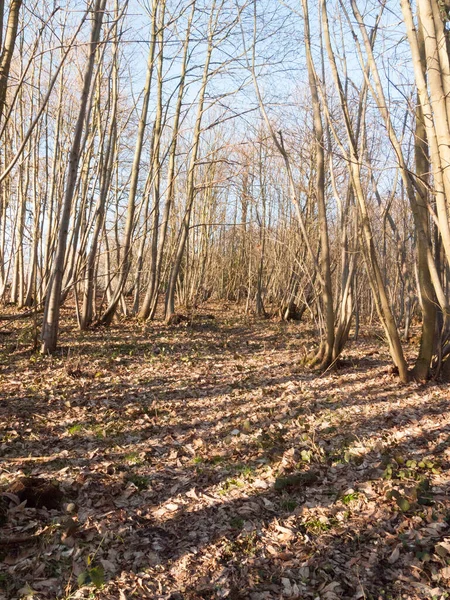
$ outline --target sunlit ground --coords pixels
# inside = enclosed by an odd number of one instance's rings
[[[68,321],[61,330],[61,350],[55,358],[42,357],[30,350],[34,338],[32,322],[5,323],[0,334],[1,490],[23,475],[47,479],[64,494],[58,509],[31,508],[10,494],[1,497],[0,598],[202,599],[220,598],[262,600],[285,598],[354,599],[447,598],[450,585],[450,507],[449,484],[450,435],[449,386],[435,384],[401,386],[392,371],[382,338],[365,334],[347,346],[340,369],[318,376],[302,366],[302,360],[318,338],[307,326],[227,316],[212,307],[189,322],[170,327],[157,323],[145,326],[130,322],[81,334]]]

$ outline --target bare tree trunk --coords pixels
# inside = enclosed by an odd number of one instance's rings
[[[0,123],[5,111],[5,106],[8,80],[12,57],[17,36],[20,10],[22,4],[22,0],[10,0],[9,7],[9,12],[5,40],[0,57]],[[1,9],[3,24],[3,5]]]
[[[309,83],[313,112],[313,125],[315,142],[316,172],[316,198],[317,202],[321,253],[320,267],[323,281],[322,290],[322,295],[325,317],[325,339],[321,345],[316,360],[322,370],[329,367],[333,359],[333,352],[335,336],[334,325],[334,316],[330,253],[325,195],[325,164],[324,137],[319,96],[317,89],[317,80],[311,52],[310,41],[309,17],[307,0],[302,0],[304,20],[304,35]]]
[[[157,14],[159,5],[161,0],[153,0],[152,5],[152,15],[151,38],[147,66],[146,79],[144,87],[144,94],[139,123],[131,174],[126,221],[121,254],[118,277],[112,297],[107,308],[101,317],[99,321],[102,325],[107,325],[111,324],[122,296],[126,284],[131,262],[131,244],[133,231],[135,224],[135,214],[137,189],[139,177],[141,158],[147,122],[147,118],[154,65],[154,57],[156,44],[157,30]]]
[[[158,264],[158,249],[160,206],[161,158],[160,153],[162,130],[163,106],[163,77],[164,55],[164,30],[165,8],[165,0],[163,0],[160,11],[157,40],[159,51],[158,58],[157,81],[157,102],[153,133],[151,165],[150,172],[150,186],[152,190],[153,203],[152,216],[152,230],[150,258],[150,272],[147,292],[145,297],[143,306],[139,316],[144,319],[148,318],[150,311],[150,303],[155,292]],[[138,258],[135,296],[134,311],[138,313],[139,307],[139,301],[140,273],[142,268],[143,256],[143,245],[141,245],[140,252]]]
[[[422,311],[422,330],[419,354],[413,370],[413,377],[418,380],[426,380],[428,377],[435,347],[436,321],[436,299],[428,267],[427,248],[420,234],[417,238],[418,280]],[[417,199],[418,211],[422,222],[422,226],[426,236],[431,240],[429,221],[429,216],[427,208],[427,184],[429,179],[430,167],[428,156],[428,145],[423,113],[419,97],[416,112],[415,151],[416,172],[421,192]],[[425,66],[422,58],[422,68]],[[425,53],[421,52],[421,59]]]
[[[175,175],[177,145],[178,141],[182,106],[185,88],[185,84],[187,69],[189,58],[189,46],[192,23],[194,17],[196,6],[196,0],[193,0],[186,30],[184,45],[177,100],[175,111],[172,136],[169,151],[169,155],[166,196],[158,243],[156,273],[153,289],[148,288],[140,315],[141,318],[154,318],[157,306],[159,289],[160,285],[163,256],[166,243],[168,223],[175,195],[176,173]]]
[[[375,305],[387,337],[392,358],[399,371],[400,379],[404,382],[409,381],[409,374],[395,320],[390,306],[378,260],[365,198],[361,182],[361,165],[350,115],[346,98],[339,75],[331,43],[326,5],[326,0],[321,0],[322,16],[325,44],[332,73],[338,93],[349,145],[349,155],[347,160],[354,190],[360,213],[367,272],[374,296]],[[342,148],[345,156],[345,150]]]
[[[175,311],[175,299],[176,287],[182,261],[189,233],[189,227],[191,214],[196,192],[195,187],[195,176],[196,166],[200,143],[201,126],[204,112],[204,101],[208,80],[211,57],[214,45],[213,42],[215,30],[213,22],[219,17],[215,14],[216,0],[213,0],[210,12],[208,42],[199,96],[197,113],[193,136],[190,160],[188,169],[186,195],[186,208],[182,223],[180,236],[177,247],[174,263],[172,268],[166,293],[165,304],[165,317],[166,321],[170,320]]]
[[[94,64],[97,47],[99,42],[106,0],[96,0],[94,8],[93,22],[90,43],[89,57],[84,76],[79,112],[69,159],[66,187],[63,206],[59,224],[58,242],[51,276],[47,292],[41,338],[42,343],[41,348],[41,353],[52,353],[56,350],[58,334],[61,294],[67,238],[74,193],[76,185],[80,155],[80,147],[85,121],[85,117],[94,68]]]
[[[401,146],[392,123],[382,85],[365,25],[354,0],[351,0],[352,9],[362,35],[366,52],[369,68],[374,80],[373,87],[369,80],[366,72],[366,80],[377,103],[380,112],[385,122],[389,138],[397,158],[403,183],[406,191],[413,216],[418,243],[419,258],[422,270],[418,283],[424,286],[420,293],[423,297],[427,296],[429,301],[432,301],[431,281],[436,292],[436,296],[446,302],[441,291],[441,284],[435,270],[435,265],[431,251],[431,243],[426,212],[426,198],[421,192],[425,189],[418,187],[414,188],[414,182],[411,177]],[[412,17],[409,5],[406,1],[402,0],[402,9],[407,27],[409,41],[418,63],[414,65],[416,80],[423,76],[422,61],[420,55],[419,45],[414,43],[415,38],[413,32]],[[429,337],[431,329],[429,319],[435,319],[429,306],[429,313],[423,324],[425,328],[423,335],[424,342],[419,357],[419,363],[413,376],[426,377],[429,366],[425,367],[425,355],[429,350],[429,344],[425,340]],[[429,122],[428,104],[425,100],[422,86],[418,86],[418,91],[421,101],[423,113],[423,122],[427,129],[426,134],[433,155],[435,146],[433,132],[428,126]]]
[[[112,108],[107,136],[106,148],[102,157],[100,180],[100,191],[96,209],[94,230],[87,258],[82,310],[80,317],[80,327],[83,331],[90,326],[94,317],[95,295],[95,266],[97,262],[97,253],[100,236],[104,226],[106,202],[112,175],[117,133],[117,125],[116,121],[118,106],[118,38],[117,33],[119,13],[118,0],[115,0],[115,23],[113,33],[111,80],[112,84],[111,100]],[[101,117],[99,113],[99,128],[101,125]]]

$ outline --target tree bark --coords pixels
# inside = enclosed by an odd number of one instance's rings
[[[70,216],[77,179],[80,156],[80,145],[85,123],[85,117],[94,69],[95,56],[100,37],[106,0],[96,0],[94,7],[93,23],[90,41],[90,50],[85,72],[78,116],[69,159],[66,186],[63,205],[59,225],[58,242],[55,255],[54,264],[46,296],[44,315],[41,337],[41,352],[45,354],[52,353],[56,350],[57,345],[60,311],[61,293],[67,240],[70,220]]]

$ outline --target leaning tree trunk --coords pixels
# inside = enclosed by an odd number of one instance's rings
[[[431,244],[426,205],[427,199],[420,186],[416,186],[409,169],[399,140],[392,122],[380,77],[365,24],[356,4],[355,0],[351,0],[352,9],[363,39],[368,63],[373,80],[370,89],[385,123],[390,142],[395,152],[414,220],[420,264],[422,269],[419,279],[420,293],[422,297],[428,296],[431,302],[434,295],[431,288],[431,284],[445,313],[447,304],[432,255]],[[429,144],[432,156],[438,152],[436,145],[436,137],[430,119],[430,106],[424,90],[422,61],[409,3],[402,0],[401,5],[407,29],[408,38],[414,58],[414,69],[426,133],[426,138]],[[430,344],[426,340],[434,329],[430,324],[430,318],[434,321],[435,317],[429,306],[429,313],[424,321],[422,334],[423,342],[419,356],[419,362],[413,376],[426,377],[430,365],[425,366],[425,362],[428,361]],[[444,182],[438,181],[443,174],[434,166],[435,184],[441,189],[445,188]],[[367,72],[365,73],[366,79],[369,83]],[[440,106],[442,111],[445,107]]]
[[[363,250],[366,264],[368,277],[378,314],[386,334],[392,358],[399,371],[400,379],[406,383],[409,379],[409,374],[394,316],[391,309],[379,264],[373,237],[371,224],[361,179],[361,163],[348,105],[348,101],[339,75],[330,37],[326,0],[321,0],[322,18],[325,44],[333,78],[337,89],[347,135],[349,149],[347,160],[350,175],[361,218]],[[342,152],[346,155],[345,149],[341,146]]]
[[[0,122],[3,115],[5,106],[8,80],[12,57],[17,36],[20,9],[22,4],[22,0],[11,0],[10,4],[5,41],[0,57]]]
[[[71,211],[76,184],[80,157],[80,146],[85,123],[85,118],[89,95],[93,76],[95,57],[100,38],[106,0],[96,0],[94,8],[94,15],[90,41],[90,52],[85,72],[78,116],[75,128],[74,138],[69,156],[67,179],[63,205],[59,225],[58,241],[50,280],[46,295],[44,315],[41,338],[41,353],[52,353],[56,350],[59,324],[61,295],[67,241]]]

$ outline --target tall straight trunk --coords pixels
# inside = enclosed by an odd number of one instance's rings
[[[435,347],[435,336],[437,321],[436,299],[428,266],[427,249],[421,236],[417,238],[417,271],[422,311],[422,331],[419,352],[413,372],[415,379],[425,381],[428,377]],[[417,184],[420,190],[417,199],[418,212],[426,236],[431,242],[431,235],[429,223],[429,216],[427,208],[428,197],[427,185],[429,181],[430,166],[427,130],[419,94],[417,94],[417,103],[415,119],[415,152],[416,174],[418,178]],[[423,75],[426,70],[425,45],[422,33],[422,28],[419,24],[417,41],[421,67]]]
[[[56,350],[59,324],[62,282],[64,274],[64,265],[71,210],[77,179],[80,156],[80,147],[85,121],[86,110],[92,81],[96,53],[100,38],[106,0],[95,0],[92,30],[90,39],[89,56],[84,76],[79,112],[75,128],[74,137],[69,158],[66,186],[59,226],[58,240],[52,273],[46,295],[44,315],[41,338],[41,353],[52,353]]]
[[[37,304],[37,297],[36,299],[37,289],[36,283],[37,277],[37,268],[39,247],[40,235],[40,219],[41,215],[40,204],[36,183],[34,185],[35,192],[34,195],[34,214],[33,233],[30,252],[30,262],[28,272],[28,280],[23,305],[30,308],[33,304]],[[34,172],[37,173],[37,168]]]
[[[157,100],[152,142],[152,152],[150,172],[150,180],[153,200],[150,263],[150,271],[147,291],[141,312],[139,314],[140,318],[146,319],[149,315],[150,309],[149,299],[153,298],[156,283],[158,256],[158,244],[160,209],[161,158],[160,153],[161,139],[163,126],[162,122],[163,114],[163,78],[164,56],[164,34],[165,0],[162,0],[159,20],[157,40],[159,50],[158,55],[157,82]],[[138,258],[135,296],[134,311],[139,312],[139,296],[140,278],[143,260],[143,245],[147,236],[143,236]]]
[[[36,298],[37,290],[37,266],[38,260],[39,244],[41,237],[40,227],[41,215],[41,200],[39,180],[39,144],[34,144],[32,150],[33,159],[31,176],[32,180],[33,216],[33,224],[31,244],[29,256],[28,279],[23,304],[24,306],[31,307],[33,303],[37,304]],[[42,81],[44,53],[42,53],[38,70],[37,90],[41,88]],[[43,127],[39,127],[39,132],[36,137],[40,139]],[[46,151],[47,149],[47,141],[45,129],[44,128],[45,142]]]
[[[422,315],[422,330],[419,354],[413,370],[413,377],[418,380],[424,380],[428,378],[435,345],[436,319],[436,301],[427,261],[427,250],[420,235],[417,239],[418,282],[421,299]],[[421,193],[417,203],[422,225],[426,234],[430,235],[429,218],[426,202],[427,189],[426,184],[430,170],[428,155],[428,148],[423,113],[419,102],[416,111],[415,150],[416,173],[418,177],[418,184],[421,188]]]
[[[341,254],[340,293],[337,305],[336,314],[337,325],[335,333],[335,337],[333,351],[333,360],[337,359],[341,353],[348,339],[351,324],[354,311],[354,284],[357,267],[356,266],[356,254],[357,248],[355,242],[351,244],[349,239],[348,224],[352,222],[354,229],[354,240],[357,239],[359,225],[357,212],[354,203],[354,192],[350,181],[347,189],[345,202],[340,199],[339,192],[335,181],[332,158],[330,155],[330,171],[334,194],[339,206],[339,237],[341,244]]]
[[[24,250],[23,252],[24,236],[26,205],[29,177],[29,169],[23,167],[20,171],[18,186],[18,211],[16,225],[16,248],[14,260],[14,265],[11,288],[11,303],[18,304],[21,308],[23,305],[23,292]]]
[[[140,240],[136,257],[136,265],[133,285],[134,291],[133,309],[132,310],[133,314],[139,313],[142,274],[143,270],[145,252],[148,244],[148,237],[150,214],[150,203],[153,180],[153,161],[151,160],[145,184],[144,185],[142,205],[140,212],[142,213],[142,231],[139,232]],[[151,155],[153,155],[154,147],[154,138],[155,126],[153,129],[151,145]]]
[[[157,102],[154,129],[154,140],[152,162],[152,168],[153,184],[152,188],[153,204],[152,234],[150,260],[150,273],[149,288],[153,297],[156,283],[156,279],[158,256],[158,246],[160,207],[161,158],[160,151],[162,131],[163,101],[162,94],[163,90],[164,36],[165,0],[162,3],[158,37],[159,45],[158,76],[157,97]]]
[[[136,197],[139,178],[141,158],[147,122],[147,118],[151,88],[154,66],[154,59],[157,35],[157,16],[159,5],[161,0],[153,0],[152,5],[152,15],[151,36],[146,75],[146,79],[144,87],[144,93],[132,166],[127,209],[127,213],[122,245],[118,276],[114,291],[108,306],[100,319],[100,323],[104,325],[111,324],[122,296],[127,280],[131,262],[131,244],[133,231],[135,224]]]
[[[313,124],[315,143],[316,171],[316,196],[317,204],[321,254],[320,267],[323,281],[322,290],[322,295],[325,317],[325,339],[320,348],[317,357],[317,361],[322,369],[329,367],[333,359],[333,352],[335,335],[334,326],[334,315],[330,252],[325,194],[325,165],[324,136],[319,95],[317,89],[317,80],[311,52],[308,5],[307,0],[302,0],[304,20],[304,35],[309,83],[313,112]]]
[[[83,140],[80,146],[79,153],[81,165],[79,165],[80,174],[73,196],[75,200],[72,205],[73,223],[68,241],[66,252],[66,256],[64,261],[65,265],[62,287],[61,303],[64,303],[73,283],[77,276],[77,264],[83,251],[79,246],[79,242],[87,220],[88,202],[88,196],[91,183],[90,181],[91,163],[93,159],[94,128],[90,128],[86,132]],[[92,95],[88,104],[87,113],[85,119],[88,124],[91,121],[90,116],[92,105]]]
[[[450,100],[447,96],[450,91],[450,77],[448,65],[448,58],[445,45],[445,37],[439,34],[439,28],[443,26],[439,16],[435,19],[433,13],[433,5],[437,4],[436,0],[418,0],[419,24],[423,40],[429,96],[428,102],[428,94],[421,83],[419,92],[428,130],[434,129],[436,140],[436,147],[431,146],[434,141],[430,139],[431,158],[433,167],[433,175],[442,178],[443,193],[439,191],[436,195],[436,206],[440,233],[448,264],[450,264],[450,223],[449,219],[450,187]],[[414,64],[414,69],[417,83],[418,70],[422,63]],[[411,8],[405,6],[406,0],[402,0],[402,8],[404,12]],[[432,117],[430,121],[428,108],[430,102],[432,109]],[[410,31],[408,38],[411,44],[412,35]]]
[[[196,6],[196,0],[193,0],[190,14],[188,20],[185,37],[179,83],[177,100],[175,110],[172,135],[169,150],[169,154],[166,195],[158,242],[155,278],[154,283],[148,287],[139,316],[143,319],[150,318],[154,318],[157,306],[164,252],[167,238],[167,232],[171,210],[175,196],[175,192],[176,174],[175,175],[177,146],[179,134],[180,122],[182,106],[185,88],[185,82],[189,57],[189,48],[191,28]]]
[[[101,185],[101,178],[102,172],[98,163],[93,175],[91,166],[96,154],[96,136],[97,128],[93,126],[86,129],[80,148],[80,155],[83,159],[78,180],[78,188],[74,195],[80,200],[72,207],[75,218],[71,233],[66,260],[67,266],[63,282],[62,300],[64,301],[72,286],[76,285],[78,278],[86,279],[87,245],[89,234],[95,217],[92,213],[92,206],[90,200],[91,191]],[[102,119],[108,123],[108,111],[101,112],[100,105],[102,74],[102,67],[107,44],[98,47],[96,62],[98,66],[94,76],[85,119],[87,123],[96,122]],[[103,145],[104,139],[101,125],[98,129],[99,133],[99,145]],[[81,317],[77,307],[77,317],[79,326],[81,327]],[[117,22],[117,17],[113,22],[111,31],[115,29]],[[99,163],[102,162],[100,153]],[[105,36],[109,38],[110,32]]]
[[[438,214],[437,225],[443,246],[448,246],[448,225],[446,202],[450,195],[446,188],[441,160],[439,142],[437,131],[445,129],[446,121],[443,117],[444,110],[440,101],[440,112],[435,112],[433,104],[428,92],[424,69],[424,63],[427,57],[427,51],[425,43],[423,26],[419,17],[419,26],[417,30],[414,24],[410,5],[407,0],[402,0],[401,5],[404,18],[413,61],[414,71],[418,94],[423,115],[423,122],[430,153],[433,176],[434,189]],[[450,317],[450,311],[448,299],[442,287],[441,279],[431,252],[431,237],[427,237],[425,232],[421,233],[421,218],[417,207],[415,218],[415,222],[419,224],[419,234],[423,235],[427,253],[428,266],[437,299],[442,310],[445,326],[448,322]],[[445,251],[448,265],[449,257],[448,252]],[[438,119],[440,113],[442,120]]]
[[[27,205],[30,174],[30,155],[20,167],[18,181],[18,216],[16,224],[16,250],[15,254],[13,276],[11,288],[11,302],[17,303],[19,307],[23,307],[24,293],[24,251],[25,229],[25,222]],[[19,105],[19,118],[18,135],[22,136],[25,129],[24,98],[24,92],[22,88],[21,93],[21,101]],[[22,50],[22,41],[19,49]]]
[[[201,126],[204,113],[204,102],[208,80],[211,57],[214,45],[213,42],[215,28],[213,24],[216,0],[213,0],[210,12],[208,42],[199,96],[197,114],[194,129],[190,160],[188,170],[186,192],[186,208],[182,223],[180,236],[177,247],[174,263],[171,271],[165,299],[165,317],[166,321],[170,320],[175,311],[175,299],[176,287],[181,265],[189,233],[189,228],[192,209],[195,197],[195,174],[200,142]]]
[[[54,251],[55,235],[55,218],[54,218],[56,198],[58,189],[58,181],[62,173],[61,165],[62,161],[60,160],[62,152],[60,135],[62,126],[63,114],[64,86],[64,71],[61,71],[61,77],[55,129],[53,140],[53,153],[51,166],[50,179],[48,186],[48,194],[46,220],[46,236],[44,244],[44,251],[42,271],[42,285],[45,290],[49,284],[50,271],[49,267],[52,263],[52,259]]]

